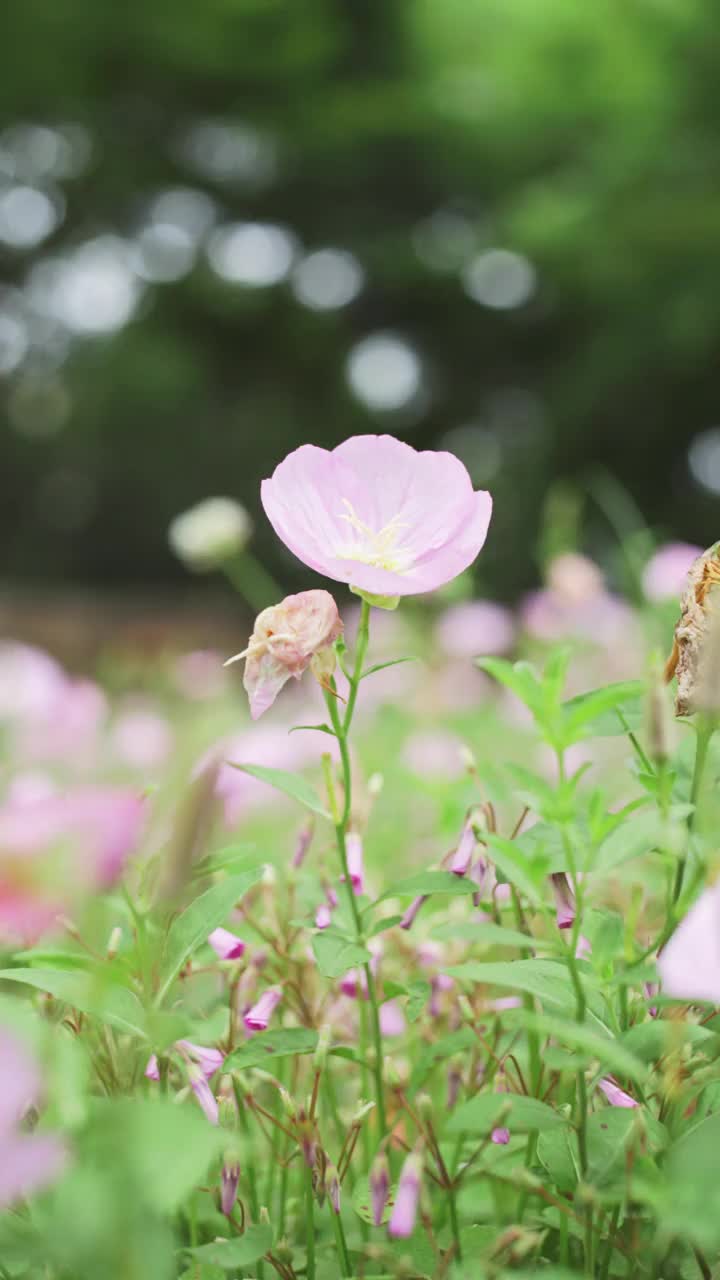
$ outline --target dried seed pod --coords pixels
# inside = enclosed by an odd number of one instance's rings
[[[665,670],[666,681],[677,677],[676,711],[679,716],[690,715],[699,710],[716,711],[720,705],[720,625],[719,594],[713,590],[720,582],[720,542],[713,545],[694,562],[688,576],[688,586],[681,602],[681,615],[676,627],[673,648]]]

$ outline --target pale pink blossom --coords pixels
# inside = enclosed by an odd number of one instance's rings
[[[668,600],[678,600],[686,589],[689,570],[694,561],[703,554],[703,548],[696,545],[683,542],[671,542],[659,548],[650,558],[644,568],[642,578],[643,591],[647,599],[656,603]]]
[[[322,684],[333,672],[335,663],[332,646],[342,631],[343,626],[333,597],[325,590],[310,590],[286,597],[283,601],[262,611],[257,617],[249,644],[243,652],[228,660],[228,664],[244,658],[246,662],[243,683],[249,698],[251,717],[256,720],[272,705],[283,686],[292,678],[299,680],[308,667],[312,667]]]
[[[701,894],[679,925],[660,954],[657,964],[662,990],[665,995],[690,1001],[697,1000],[720,1004],[720,879]]]
[[[443,653],[450,658],[469,659],[479,656],[503,655],[512,649],[515,638],[515,625],[512,613],[501,605],[486,600],[474,600],[451,606],[444,611],[436,627],[436,640]]]
[[[102,690],[90,680],[65,677],[42,712],[25,718],[18,730],[16,741],[16,753],[27,761],[71,761],[75,767],[88,768],[94,764],[100,747],[100,738],[108,713],[108,701]]]
[[[223,1163],[221,1174],[221,1211],[225,1216],[230,1217],[236,1201],[240,1175],[240,1165],[235,1161],[227,1161]]]
[[[43,651],[32,646],[10,641],[0,642],[0,720],[21,722],[46,717],[64,688],[67,679],[60,664]]]
[[[266,990],[255,1004],[244,1014],[244,1024],[248,1031],[255,1032],[266,1030],[270,1020],[275,1010],[282,998],[282,993],[279,988],[275,987]]]
[[[328,928],[331,923],[331,913],[330,908],[327,902],[323,902],[318,907],[315,914],[315,925],[320,931]]]
[[[300,830],[298,834],[292,859],[292,864],[293,868],[298,869],[303,863],[311,844],[314,832],[314,824],[310,821]]]
[[[390,1172],[387,1157],[382,1150],[376,1157],[371,1167],[369,1177],[373,1223],[376,1227],[381,1225],[388,1200],[390,1191]]]
[[[119,715],[114,724],[111,735],[111,744],[116,759],[136,770],[155,769],[167,762],[173,747],[173,733],[169,721],[157,711],[148,706],[136,706],[127,709]]]
[[[465,822],[458,845],[447,865],[449,870],[454,874],[460,877],[465,876],[469,870],[476,843],[476,837],[471,816]]]
[[[228,930],[220,927],[212,931],[208,938],[208,943],[220,960],[233,960],[242,957],[246,948],[246,944],[240,937]]]
[[[0,1209],[4,1209],[53,1182],[60,1176],[68,1161],[68,1150],[61,1138],[55,1134],[23,1132],[21,1123],[29,1107],[37,1103],[40,1092],[40,1078],[36,1062],[24,1046],[4,1028],[0,1028]]]
[[[507,1145],[510,1140],[510,1132],[508,1128],[504,1126],[496,1126],[491,1133],[491,1143],[498,1145]]]
[[[598,1086],[605,1096],[610,1104],[616,1107],[623,1108],[634,1108],[638,1106],[638,1102],[623,1090],[609,1077],[601,1079],[598,1083]]]
[[[550,875],[556,910],[556,922],[559,929],[564,930],[572,927],[575,919],[575,904],[573,894],[565,872],[557,872]]]
[[[419,1204],[422,1179],[422,1161],[418,1154],[411,1152],[406,1159],[401,1169],[395,1197],[395,1201],[388,1227],[389,1234],[396,1238],[406,1238],[412,1235],[415,1225]]]
[[[357,832],[349,831],[346,837],[347,862],[351,885],[356,895],[362,894],[364,889],[364,869],[362,836]]]
[[[423,905],[427,900],[429,895],[420,895],[414,899],[405,912],[400,922],[400,927],[404,930],[409,930],[412,926],[419,912]]]
[[[227,689],[229,677],[223,666],[223,660],[219,653],[211,650],[197,650],[180,655],[175,661],[172,672],[175,685],[182,695],[191,700],[201,701],[219,698]]]
[[[301,561],[324,575],[372,595],[394,597],[432,591],[455,577],[474,562],[485,541],[493,504],[488,492],[474,492],[466,467],[449,452],[420,452],[393,437],[368,435],[352,437],[331,451],[305,444],[289,455],[262,484],[261,496],[265,511],[278,536]]]
[[[391,999],[382,1004],[379,1011],[380,1030],[383,1036],[390,1037],[402,1036],[406,1029],[406,1021],[402,1009],[397,1001]]]

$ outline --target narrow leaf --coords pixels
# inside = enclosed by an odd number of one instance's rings
[[[185,962],[198,946],[206,940],[209,934],[225,920],[233,908],[251,886],[259,880],[263,873],[263,866],[257,866],[237,875],[228,877],[212,887],[194,901],[173,922],[166,937],[161,964],[161,983],[158,1001],[162,1000]]]
[[[81,971],[31,968],[14,968],[0,971],[0,980],[21,983],[46,992],[82,1012],[94,1016],[121,1031],[145,1038],[144,1013],[140,1002],[131,990],[114,984],[101,972],[89,973]]]
[[[291,797],[310,810],[331,821],[331,816],[323,806],[314,788],[300,775],[260,765],[243,764],[227,761],[230,766],[272,786]]]
[[[273,1059],[302,1055],[314,1052],[317,1045],[318,1035],[316,1031],[306,1028],[283,1028],[258,1033],[228,1056],[225,1060],[223,1070],[244,1069],[267,1065]]]

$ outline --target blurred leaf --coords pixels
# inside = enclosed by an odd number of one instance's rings
[[[451,872],[439,871],[429,871],[412,876],[393,885],[376,900],[380,902],[388,898],[407,896],[430,896],[434,894],[441,894],[455,896],[477,892],[478,886],[468,878],[455,875]]]
[[[689,1129],[669,1147],[665,1164],[667,1183],[662,1203],[663,1225],[669,1231],[692,1240],[709,1252],[720,1248],[720,1180],[717,1175],[720,1144],[720,1112],[716,1112]]]
[[[576,1134],[567,1126],[561,1130],[549,1130],[540,1134],[537,1147],[538,1159],[547,1172],[558,1191],[564,1194],[572,1194],[580,1177],[579,1155]]]
[[[584,1023],[579,1023],[543,1014],[536,1014],[523,1010],[517,1010],[517,1023],[528,1030],[557,1039],[570,1048],[585,1054],[592,1060],[596,1059],[608,1070],[625,1076],[641,1085],[647,1081],[648,1071],[643,1062],[607,1032]]]
[[[537,672],[528,662],[512,663],[504,659],[491,657],[483,657],[475,660],[476,665],[512,692],[537,716],[543,712],[543,688]]]
[[[661,842],[665,825],[661,816],[657,811],[642,810],[628,818],[612,831],[610,835],[603,841],[592,862],[586,869],[593,874],[605,874],[628,861],[652,851]]]
[[[271,1226],[263,1224],[248,1227],[242,1236],[221,1242],[215,1242],[185,1251],[201,1262],[220,1267],[226,1270],[234,1270],[239,1267],[248,1266],[259,1259],[272,1248],[274,1236]]]
[[[258,864],[258,853],[255,845],[243,844],[233,844],[216,851],[201,859],[193,866],[193,879],[199,879],[217,872],[236,873],[247,869]]]
[[[307,780],[300,775],[260,765],[243,764],[227,761],[230,766],[272,786],[291,797],[310,810],[332,821],[331,816],[323,806],[315,790]]]
[[[497,1122],[499,1113],[509,1107],[507,1115],[502,1119],[502,1124],[515,1132],[541,1131],[566,1125],[569,1121],[548,1105],[537,1099],[516,1094],[494,1093],[487,1092],[479,1094],[459,1106],[453,1112],[446,1130],[451,1133],[469,1132],[484,1135],[489,1133]]]
[[[531,959],[521,960],[487,962],[473,961],[443,968],[443,972],[464,981],[473,982],[502,987],[527,993],[547,1003],[573,1011],[575,1004],[575,996],[567,969],[563,966],[550,960]]]
[[[430,932],[433,938],[439,940],[460,940],[473,942],[478,948],[509,947],[524,950],[540,949],[559,952],[561,945],[550,939],[533,937],[516,930],[490,922],[450,921],[436,927]]]
[[[577,696],[565,702],[562,707],[564,715],[563,727],[569,744],[589,736],[615,736],[626,732],[615,712],[618,708],[627,716],[634,716],[641,710],[644,688],[641,681],[635,680],[615,683]]]
[[[259,880],[263,873],[263,866],[256,866],[239,875],[226,878],[195,899],[173,922],[167,934],[161,960],[161,982],[158,1001],[163,999],[184,964],[198,946],[207,940],[209,934],[226,919],[236,904],[253,884]]]
[[[141,1003],[132,991],[109,982],[106,973],[100,970],[90,973],[68,970],[47,970],[31,968],[0,970],[0,980],[22,983],[46,992],[84,1013],[92,1015],[121,1031],[145,1038],[144,1013]]]
[[[487,831],[483,837],[491,848],[494,861],[508,881],[536,906],[542,906],[543,896],[538,882],[543,880],[546,868],[545,864],[538,859],[539,866],[535,871],[535,879],[532,874],[533,868],[512,841]]]
[[[318,1035],[316,1031],[306,1028],[284,1028],[256,1033],[244,1044],[232,1052],[225,1060],[222,1070],[247,1069],[268,1064],[271,1059],[313,1053],[318,1043]]]
[[[336,737],[335,731],[328,725],[324,723],[316,724],[302,724],[296,725],[289,729],[290,734],[301,731],[315,731],[322,732],[331,736]]]
[[[312,947],[318,967],[324,976],[330,978],[338,978],[354,967],[369,963],[371,955],[367,948],[343,937],[323,931],[314,935],[312,939]]]
[[[159,1098],[137,1098],[95,1102],[90,1133],[90,1147],[101,1164],[108,1160],[120,1169],[124,1166],[131,1172],[141,1197],[159,1213],[174,1213],[186,1197],[205,1178],[210,1161],[221,1155],[227,1144],[227,1137],[220,1128],[212,1126],[193,1099],[182,1105]]]

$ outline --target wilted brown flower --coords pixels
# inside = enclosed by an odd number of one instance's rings
[[[681,601],[681,615],[676,627],[673,648],[665,670],[666,681],[677,677],[676,711],[679,716],[690,715],[699,710],[712,711],[720,709],[720,596],[712,589],[720,584],[720,542],[714,544],[693,563],[688,576],[688,587]]]

